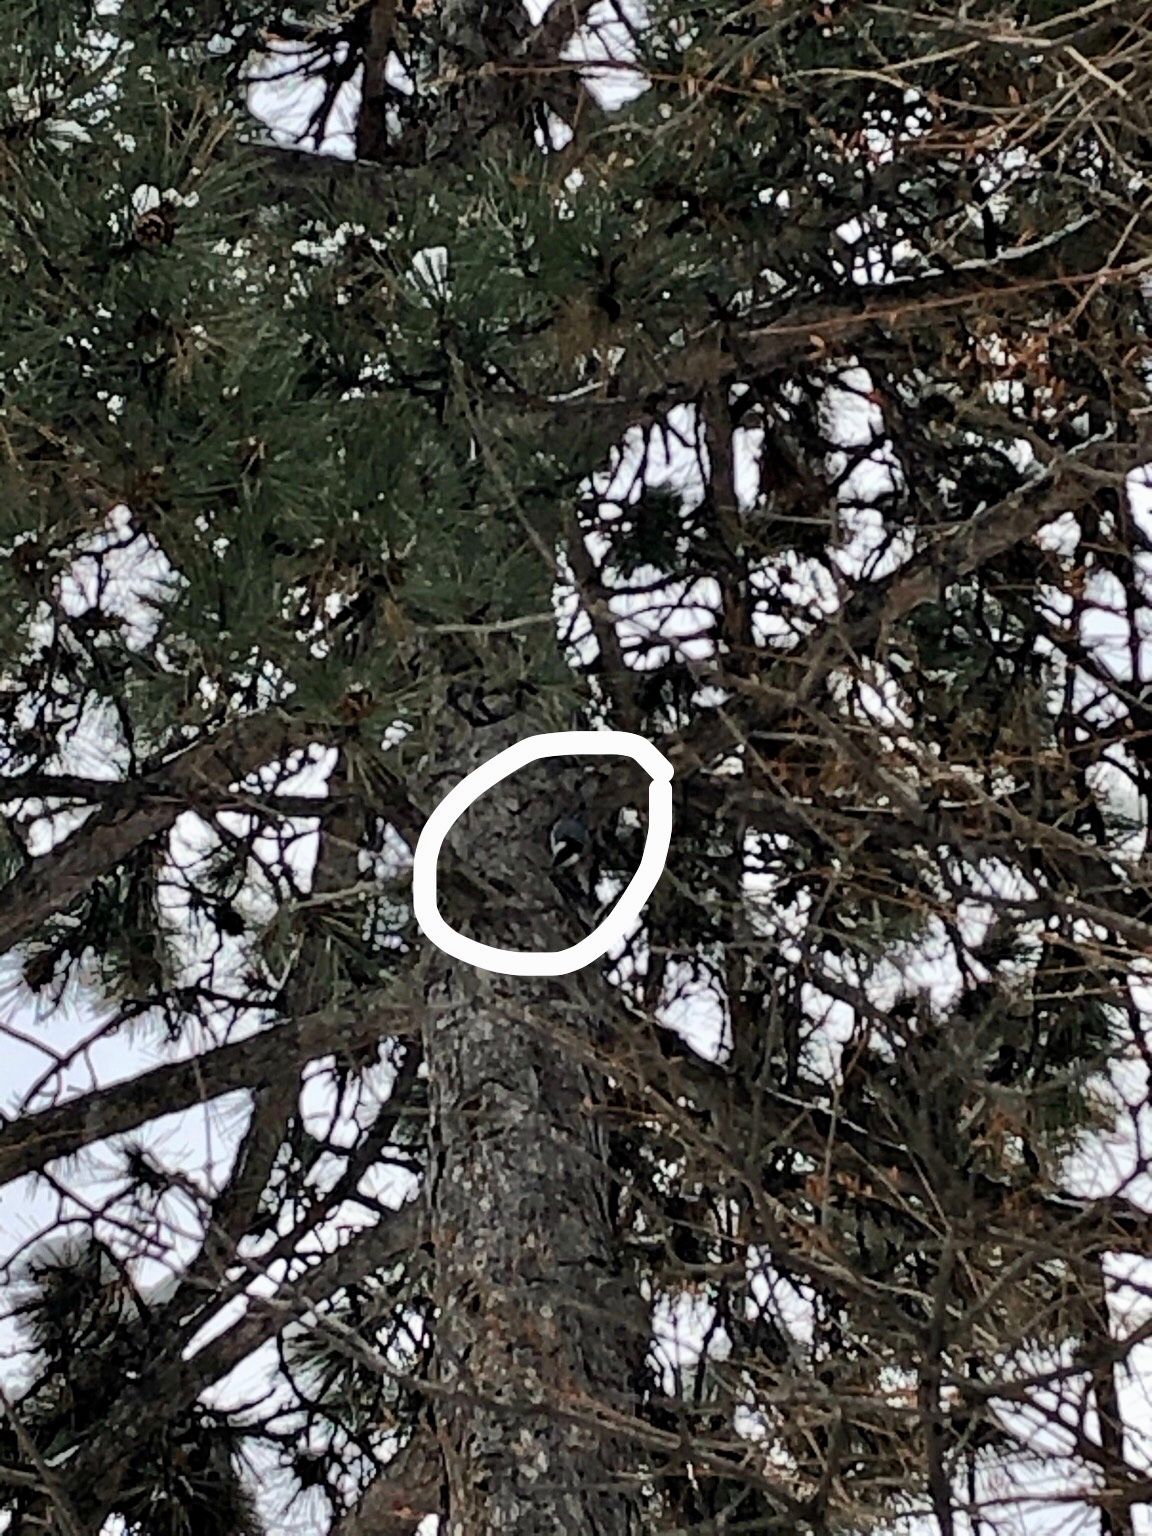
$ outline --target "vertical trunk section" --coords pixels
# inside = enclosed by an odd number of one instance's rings
[[[432,1147],[429,1195],[437,1281],[435,1417],[446,1472],[449,1536],[622,1536],[637,1529],[627,1447],[603,1419],[630,1406],[646,1346],[647,1312],[616,1260],[609,1214],[608,1171],[600,1150],[603,1082],[583,1059],[599,1028],[596,991],[603,986],[596,967],[568,978],[515,978],[480,972],[434,951],[427,963],[425,1049],[431,1087]],[[453,835],[463,869],[488,880],[491,896],[463,917],[446,907],[448,921],[491,944],[518,949],[555,949],[586,932],[588,919],[571,913],[549,876],[548,831],[572,786],[572,774],[554,762],[505,781],[474,807]],[[532,728],[478,730],[463,762],[432,791],[438,799],[458,779]],[[453,888],[448,850],[441,868],[441,891]]]
[[[424,1049],[430,1089],[430,1167],[426,1186],[435,1263],[435,1388],[430,1398],[444,1471],[449,1536],[626,1536],[638,1528],[627,1446],[604,1417],[633,1409],[647,1343],[647,1309],[616,1259],[599,1115],[605,1087],[585,1058],[603,1025],[607,991],[597,969],[554,980],[505,977],[472,969],[429,945],[423,959]],[[549,829],[560,810],[574,805],[576,770],[553,762],[498,785],[462,819],[441,858],[440,889],[444,915],[452,925],[501,948],[551,950],[574,942],[589,928],[590,915],[572,913],[550,877]],[[540,83],[522,59],[534,28],[519,0],[443,0],[428,22],[436,75],[417,128],[425,159],[452,164],[532,153],[532,108]],[[413,788],[428,812],[463,777],[505,747],[545,727],[520,717],[468,729],[450,708],[429,711],[429,736],[437,744]],[[383,142],[370,117],[382,104],[366,89],[358,131],[361,146]]]

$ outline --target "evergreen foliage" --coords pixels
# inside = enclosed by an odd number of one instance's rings
[[[1065,1522],[1124,1536],[1148,1498],[1148,1444],[1121,1371],[1140,1338],[1143,1172],[1152,894],[1145,843],[1151,732],[1147,650],[1152,13],[1136,0],[648,2],[557,0],[539,25],[483,0],[367,0],[345,7],[61,1],[2,9],[0,43],[13,82],[0,102],[0,863],[7,1029],[42,1051],[0,1131],[0,1170],[82,1241],[11,1256],[23,1384],[6,1390],[0,1496],[16,1533],[324,1531],[399,1536],[433,1512],[458,1529],[448,1400],[437,1356],[436,1214],[441,1085],[424,1059],[437,997],[407,901],[406,858],[456,763],[492,756],[498,736],[597,724],[646,734],[677,766],[674,851],[639,931],[603,974],[522,994],[524,1016],[587,1075],[613,1284],[644,1305],[651,1330],[612,1382],[550,1380],[517,1355],[530,1422],[590,1420],[615,1459],[608,1532],[1004,1533]],[[543,855],[526,812],[483,865],[447,858],[442,883],[472,921],[531,906]],[[638,860],[634,784],[593,785],[602,899]],[[216,1100],[226,1137],[194,1166],[142,1127],[181,1111],[184,1136]],[[624,100],[605,108],[564,47],[601,29]],[[483,1036],[492,1000],[459,969],[455,1000]],[[568,1081],[545,1052],[538,1070],[544,1118]],[[283,1302],[224,1312],[260,1275]],[[1100,1181],[1109,1137],[1131,1171]],[[93,1043],[100,1073],[90,1090],[75,1075]]]

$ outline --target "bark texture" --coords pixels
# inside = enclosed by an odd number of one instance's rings
[[[621,1536],[636,1529],[624,1448],[608,1420],[633,1400],[647,1333],[646,1308],[616,1261],[609,1211],[609,1175],[600,1142],[604,1085],[583,1057],[598,1029],[598,968],[564,978],[518,978],[481,972],[434,951],[427,961],[425,1051],[431,1086],[432,1153],[428,1195],[437,1284],[436,1421],[448,1488],[448,1536],[524,1536],[545,1531],[583,1536]],[[587,917],[572,911],[549,875],[548,832],[562,798],[575,792],[571,774],[550,763],[546,789],[530,771],[506,780],[475,806],[454,838],[471,871],[483,871],[492,890],[485,908],[448,920],[501,947],[553,949],[587,931]],[[472,768],[533,730],[525,724],[478,731],[433,793],[438,796]]]
[[[444,1472],[447,1536],[622,1536],[637,1529],[635,1492],[627,1482],[627,1452],[604,1418],[633,1406],[648,1335],[646,1306],[615,1258],[601,1116],[605,1088],[584,1059],[605,1018],[607,994],[597,966],[554,981],[483,973],[430,948],[424,966],[424,1051],[430,1086],[429,1228],[435,1256],[436,1327],[434,1416]],[[449,893],[452,847],[457,851],[470,910],[445,911],[448,922],[500,948],[552,950],[577,941],[593,920],[551,881],[548,832],[559,811],[579,803],[580,769],[554,761],[505,780],[462,817],[442,859],[440,891]],[[527,58],[537,34],[523,6],[482,0],[448,0],[436,10],[437,85],[422,146],[424,159],[531,153],[540,83]],[[467,773],[507,746],[548,727],[521,714],[467,731],[448,710],[431,734],[437,741],[419,785],[427,812]]]

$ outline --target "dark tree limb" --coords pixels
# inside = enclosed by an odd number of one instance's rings
[[[141,1435],[155,1435],[159,1422],[171,1420],[189,1408],[206,1388],[218,1381],[266,1343],[277,1337],[288,1323],[307,1315],[310,1308],[335,1292],[401,1259],[423,1240],[423,1221],[417,1207],[404,1207],[311,1267],[299,1280],[285,1284],[272,1298],[253,1298],[242,1320],[188,1359],[181,1357],[188,1340],[181,1331],[141,1376],[126,1385],[84,1437],[76,1454],[66,1464],[65,1481],[73,1499],[95,1530],[115,1506],[127,1463]]]
[[[0,1185],[42,1169],[55,1160],[76,1154],[88,1145],[133,1130],[150,1121],[239,1090],[253,1090],[321,1055],[353,1053],[389,1035],[409,1033],[413,1026],[413,1008],[375,1000],[369,994],[356,1008],[323,1009],[186,1061],[165,1064],[139,1076],[81,1096],[0,1127]]]
[[[159,803],[145,802],[119,810],[114,805],[102,809],[51,851],[40,857],[0,889],[0,954],[32,937],[47,920],[69,910],[93,885],[142,845],[167,833],[187,804],[167,797]],[[271,711],[234,720],[212,737],[151,768],[140,781],[142,794],[158,779],[174,794],[224,790],[265,763],[282,758],[317,735],[311,730],[305,735],[280,711]]]
[[[202,1246],[181,1282],[181,1291],[222,1277],[225,1269],[234,1261],[239,1243],[250,1230],[299,1103],[301,1063],[289,1060],[282,1071],[277,1071],[256,1091],[252,1115],[227,1184],[215,1203]],[[311,894],[318,897],[353,888],[358,880],[358,855],[363,818],[350,794],[345,753],[341,753],[329,784],[341,799],[342,811],[321,829]],[[308,1016],[310,1008],[323,1008],[323,994],[315,979],[326,974],[324,949],[327,940],[323,923],[315,920],[314,908],[291,974],[280,999],[280,1009],[290,1017]]]

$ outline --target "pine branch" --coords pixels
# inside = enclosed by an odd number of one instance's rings
[[[0,889],[0,955],[33,936],[47,920],[69,910],[99,878],[107,874],[143,844],[168,832],[182,811],[201,791],[227,792],[230,785],[269,761],[283,758],[317,736],[315,730],[305,730],[277,710],[232,721],[207,741],[200,742],[145,773],[141,780],[141,802],[122,809],[109,805],[49,852],[37,859]],[[147,790],[164,784],[163,799],[157,803],[147,801]],[[189,798],[182,803],[169,797],[180,790]]]
[[[278,1156],[299,1105],[301,1063],[288,1058],[256,1093],[252,1113],[228,1182],[216,1201],[201,1250],[181,1279],[180,1294],[222,1276],[255,1219]],[[356,881],[363,818],[350,796],[345,757],[342,753],[328,784],[342,800],[342,815],[322,828],[312,884],[314,895],[322,895]],[[308,928],[292,971],[280,997],[279,1008],[290,1016],[308,1015],[309,1002],[318,1003],[316,975],[323,970],[325,935],[321,925]]]
[[[36,1472],[36,1485],[42,1489],[60,1524],[64,1536],[86,1536],[85,1530],[67,1490],[60,1479],[48,1465],[25,1426],[19,1413],[9,1400],[7,1394],[0,1387],[0,1411],[11,1425],[18,1446]]]
[[[0,1185],[45,1168],[50,1162],[73,1155],[91,1144],[134,1129],[154,1119],[244,1088],[252,1090],[286,1071],[294,1071],[320,1055],[353,1053],[385,1035],[408,1034],[413,1026],[413,1008],[384,1001],[379,994],[368,994],[353,1008],[323,1009],[188,1060],[160,1066],[146,1073],[10,1122],[0,1129]]]
[[[403,1256],[422,1240],[423,1218],[417,1206],[407,1206],[358,1236],[308,1270],[298,1281],[282,1285],[272,1297],[252,1298],[243,1319],[189,1358],[182,1357],[188,1341],[185,1331],[176,1330],[142,1375],[127,1384],[111,1399],[101,1420],[86,1432],[75,1454],[67,1462],[66,1486],[94,1514],[97,1527],[116,1503],[128,1465],[142,1437],[155,1435],[163,1425],[187,1410],[205,1390],[278,1335],[286,1325],[341,1288],[358,1281]]]
[[[32,772],[0,777],[0,804],[39,800],[64,803],[74,802],[124,812],[160,802],[171,802],[183,809],[210,809],[215,812],[248,812],[273,817],[296,818],[325,817],[344,802],[330,797],[253,792],[236,792],[223,788],[197,790],[179,784],[177,780],[158,777],[148,781],[93,779],[80,775]]]
[[[734,354],[743,369],[764,370],[818,354],[825,349],[877,328],[899,332],[915,327],[939,325],[941,316],[973,309],[988,309],[1002,314],[1014,300],[1026,300],[1049,291],[1064,289],[1090,290],[1104,283],[1137,282],[1152,268],[1152,256],[1117,265],[1100,266],[1072,273],[1055,266],[1026,277],[1015,272],[999,282],[999,263],[1010,259],[1007,253],[997,261],[966,264],[948,271],[892,281],[879,289],[858,289],[846,302],[818,303],[794,311],[781,320],[731,331]],[[1015,265],[1024,269],[1046,265],[1036,259],[1052,250],[1053,240],[1037,241],[1015,257]]]

